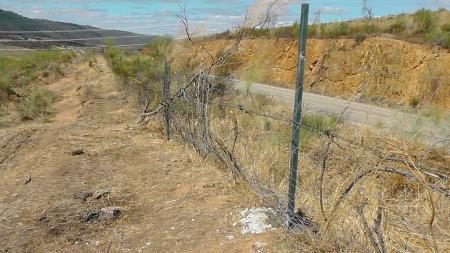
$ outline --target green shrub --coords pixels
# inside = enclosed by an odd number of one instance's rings
[[[31,93],[26,99],[26,100],[20,103],[19,107],[22,117],[22,119],[27,120],[34,119],[40,117],[46,116],[49,114],[48,109],[50,104],[54,99],[54,95],[49,92],[50,91],[39,89],[34,89]]]
[[[272,32],[272,37],[279,38],[288,38],[292,37],[292,27],[291,27],[285,26],[287,27],[278,27],[273,29]]]
[[[328,38],[338,38],[342,36],[348,35],[350,33],[350,29],[348,23],[344,22],[338,22],[340,23],[329,24],[326,33],[325,37]]]
[[[396,34],[400,34],[406,31],[406,21],[403,17],[399,16],[396,21],[396,22],[390,25],[387,31],[389,33]]]
[[[447,32],[445,33],[440,36],[440,40],[438,45],[439,45],[444,48],[450,49],[450,32]]]
[[[430,34],[427,36],[427,40],[432,43],[438,46],[440,46],[444,48],[450,49],[450,32],[437,32]]]
[[[146,46],[146,50],[148,51],[148,55],[153,58],[157,61],[164,61],[168,54],[171,49],[172,42],[172,38],[168,37],[161,37],[163,38],[159,38],[151,40]]]
[[[450,23],[448,23],[441,26],[441,31],[444,32],[450,32]]]
[[[376,33],[381,31],[381,30],[378,25],[377,25],[374,23],[364,23],[361,27],[359,32],[365,33],[368,34]]]
[[[296,22],[295,22],[292,27],[292,33],[291,33],[293,38],[298,39],[300,34],[300,25]]]
[[[327,28],[327,25],[322,23],[322,25],[321,23],[319,28],[320,34],[320,35],[323,39],[325,37]]]
[[[1,95],[5,95],[7,96],[11,94],[11,87],[10,80],[4,76],[0,76],[0,98],[3,96]],[[0,101],[1,103],[1,100]]]
[[[311,37],[316,37],[318,33],[318,29],[319,29],[317,24],[313,24],[309,26],[308,32],[308,36]]]
[[[297,40],[300,36],[300,24],[296,22],[295,22],[291,28],[290,38],[291,37]],[[316,37],[319,31],[319,25],[315,24],[311,24],[313,25],[308,25],[308,37]]]
[[[322,131],[329,130],[333,128],[336,123],[337,119],[334,117],[318,115],[305,115],[302,120],[302,125],[304,125],[308,130],[308,128],[315,129]]]
[[[418,97],[414,96],[412,97],[410,97],[409,101],[409,105],[414,108],[415,108],[419,105],[420,101]]]
[[[437,20],[437,16],[436,15],[433,11],[426,9],[423,8],[415,12],[414,17],[414,22],[416,26],[416,32],[419,33],[427,33],[431,32],[436,29]]]

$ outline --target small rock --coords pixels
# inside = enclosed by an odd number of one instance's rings
[[[45,216],[43,216],[39,218],[39,221],[43,223],[48,223],[49,221],[47,217]]]
[[[31,175],[29,175],[25,182],[25,185],[31,182],[32,178],[31,179]]]
[[[98,216],[98,220],[100,221],[113,220],[117,218],[121,215],[122,212],[120,208],[118,207],[105,207],[101,209]]]
[[[85,216],[84,217],[85,222],[89,222],[94,220],[103,221],[113,220],[118,218],[121,214],[122,212],[120,208],[118,207],[104,207],[99,210],[86,212]]]
[[[81,148],[75,148],[77,149],[73,149],[71,152],[71,155],[74,156],[76,156],[84,154],[86,152]]]
[[[98,219],[99,215],[99,212],[97,211],[89,211],[85,214],[84,219],[85,222],[90,222],[90,221]]]
[[[78,199],[84,201],[82,202],[86,202],[89,197],[93,196],[93,193],[91,192],[77,192],[75,193],[74,194],[74,199]]]
[[[92,198],[95,199],[99,199],[105,196],[110,194],[112,192],[109,190],[105,189],[101,189],[93,193]]]

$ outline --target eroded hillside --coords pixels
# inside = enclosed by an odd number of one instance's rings
[[[450,93],[450,55],[447,50],[409,43],[402,41],[384,38],[370,38],[359,42],[352,39],[326,40],[316,39],[310,39],[307,46],[306,85],[306,91],[333,96],[350,97],[361,84],[367,88],[360,95],[360,101],[389,105],[410,105],[418,102],[420,106],[438,105],[450,109],[450,101],[448,97]],[[253,82],[269,83],[285,87],[293,87],[295,82],[297,55],[297,41],[290,39],[257,39],[245,41],[234,61],[229,67],[236,77]],[[206,42],[206,47],[213,52],[218,53],[233,42],[229,40],[210,40]],[[198,47],[191,51],[197,58],[202,48]]]

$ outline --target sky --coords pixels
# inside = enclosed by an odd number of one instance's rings
[[[178,36],[182,35],[182,27],[177,20],[177,16],[180,12],[180,7],[176,0],[0,0],[0,9],[13,11],[27,17],[38,18],[95,26],[101,28],[123,30],[148,34]],[[241,24],[246,13],[252,16],[258,16],[270,0],[181,0],[186,7],[186,11],[192,34],[205,34],[223,31]],[[320,9],[320,22],[347,20],[362,17],[362,0],[309,0],[310,6],[310,22],[317,20],[316,16]],[[450,0],[368,0],[368,4],[373,10],[375,16],[382,16],[407,12],[413,12],[420,8],[436,9],[441,7],[450,9]],[[275,12],[277,17],[274,23],[278,25],[287,24],[299,20],[300,4],[303,0],[278,0]]]

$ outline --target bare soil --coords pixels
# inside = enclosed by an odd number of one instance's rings
[[[259,235],[242,235],[239,213],[242,209],[261,205],[256,197],[242,185],[233,181],[229,174],[214,167],[212,163],[199,157],[187,147],[177,142],[164,140],[158,125],[144,129],[134,126],[137,112],[131,94],[120,85],[107,66],[104,58],[98,58],[96,66],[90,68],[86,62],[76,63],[64,78],[48,85],[48,89],[60,97],[53,107],[55,114],[48,124],[31,123],[0,129],[0,252],[283,252],[287,250],[284,232],[282,228]],[[87,217],[104,207],[117,207],[121,214],[114,219],[101,220],[94,218],[86,222]],[[105,190],[98,199],[89,195],[100,190]]]
[[[368,87],[364,94],[364,102],[386,105],[391,107],[404,106],[409,106],[411,98],[417,98],[421,106],[438,106],[446,109],[450,108],[449,92],[450,58],[449,50],[410,43],[398,40],[386,38],[369,38],[359,44],[352,39],[325,40],[321,39],[309,39],[307,47],[305,77],[305,91],[330,96],[350,98],[357,87],[366,82]],[[271,84],[292,89],[295,85],[298,41],[291,39],[255,39],[245,41],[231,68],[236,77],[247,81]],[[234,42],[230,40],[210,40],[204,43],[211,52],[216,53]],[[193,47],[191,58],[203,57],[201,47]],[[176,59],[180,61],[186,58]]]

